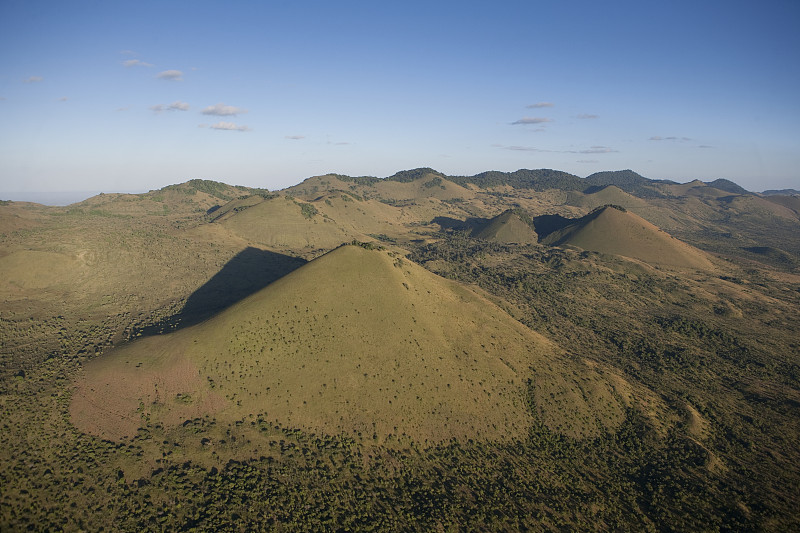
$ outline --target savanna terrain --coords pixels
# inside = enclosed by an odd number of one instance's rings
[[[278,192],[196,180],[137,195],[103,194],[63,208],[2,201],[0,214],[0,530],[472,531],[476,530],[789,531],[800,527],[800,198],[789,194],[755,194],[729,181],[679,183],[651,180],[630,171],[606,172],[583,178],[549,169],[450,177],[430,169],[416,169],[385,178],[324,175]]]

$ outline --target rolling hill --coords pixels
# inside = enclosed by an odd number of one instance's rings
[[[521,243],[534,244],[538,242],[538,236],[529,217],[513,210],[508,210],[489,220],[484,226],[473,233],[473,237],[497,242],[510,243]],[[522,217],[528,218],[527,223]]]
[[[569,245],[592,251],[629,257],[653,265],[701,269],[710,269],[714,266],[704,253],[674,238],[640,217],[621,208],[605,205],[562,229],[549,234],[544,242],[553,245]]]
[[[344,246],[316,259],[204,323],[171,334],[138,340],[88,364],[71,407],[73,422],[83,430],[118,442],[134,437],[141,426],[174,428],[205,413],[226,424],[255,415],[279,426],[300,428],[321,435],[366,435],[383,444],[388,440],[442,442],[452,438],[489,440],[520,438],[531,425],[526,382],[535,379],[535,407],[545,421],[574,435],[595,435],[621,423],[624,406],[613,394],[621,385],[603,381],[593,370],[566,364],[557,347],[512,319],[504,311],[463,287],[434,275],[391,252]],[[564,424],[579,412],[588,417],[585,422]]]
[[[567,202],[571,205],[592,209],[606,205],[612,204],[621,206],[628,209],[635,208],[645,208],[649,204],[644,200],[626,192],[615,185],[606,185],[588,189],[582,193],[578,192],[571,193]]]

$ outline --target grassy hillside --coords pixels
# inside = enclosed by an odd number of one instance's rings
[[[498,242],[532,244],[538,242],[538,236],[533,226],[533,222],[527,216],[512,210],[508,210],[490,220],[482,227],[478,228],[474,235],[478,238]],[[523,216],[529,220],[523,220]]]
[[[568,365],[552,344],[522,326],[497,307],[460,286],[436,276],[390,252],[345,246],[317,259],[206,322],[163,337],[142,339],[88,364],[71,409],[76,427],[105,438],[123,442],[135,436],[139,428],[163,427],[167,431],[205,413],[226,424],[256,416],[278,426],[298,428],[318,435],[345,435],[389,445],[408,446],[409,442],[440,443],[452,438],[490,440],[518,438],[526,434],[531,424],[525,385],[531,379],[537,391],[533,401],[546,424],[574,435],[595,435],[622,422],[624,409],[612,392],[625,384],[605,382],[590,368]],[[588,415],[585,423],[567,413]]]
[[[11,202],[0,203],[0,530],[339,530],[790,531],[798,529],[800,357],[796,334],[800,307],[800,224],[794,203],[692,183],[657,182],[626,172],[603,176],[621,185],[595,185],[558,171],[490,172],[464,179],[418,168],[387,179],[322,175],[278,194],[198,180],[139,195],[103,195],[66,208]],[[543,243],[503,243],[504,216],[496,218],[499,239],[472,238],[469,232],[508,210],[529,215]],[[630,202],[626,210],[590,210],[603,194]],[[383,242],[389,250],[337,246],[353,240]],[[623,181],[659,192],[641,199]],[[675,258],[696,268],[668,266]]]
[[[610,204],[622,206],[628,209],[635,208],[644,208],[649,206],[646,201],[626,192],[619,188],[613,185],[609,185],[596,188],[590,188],[582,193],[578,192],[571,193],[568,202],[571,205],[592,209]]]
[[[570,225],[549,235],[544,242],[555,245],[569,245],[592,251],[623,256],[640,260],[653,265],[657,265],[703,269],[710,269],[714,267],[704,253],[672,237],[638,216],[617,207],[609,206],[600,208]]]

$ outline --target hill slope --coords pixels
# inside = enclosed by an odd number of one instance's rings
[[[489,221],[486,225],[477,231],[474,236],[481,239],[505,243],[534,244],[538,242],[538,237],[536,232],[532,226],[521,218],[520,214],[512,210],[507,210]]]
[[[525,435],[531,422],[526,383],[535,367],[540,401],[537,408],[546,422],[572,429],[574,434],[591,434],[622,421],[622,409],[612,392],[595,374],[566,371],[553,344],[519,324],[496,306],[458,284],[446,280],[388,252],[345,246],[318,258],[205,323],[167,335],[143,339],[87,364],[71,408],[74,423],[85,431],[117,441],[131,436],[147,424],[175,427],[204,413],[229,423],[254,414],[280,426],[299,428],[319,434],[361,434],[383,441],[395,437],[436,442],[457,438],[503,439]],[[563,410],[593,411],[595,402],[600,410],[591,416],[593,426],[575,427]]]
[[[614,185],[606,185],[598,188],[588,189],[582,193],[578,192],[571,192],[567,204],[582,207],[595,208],[610,204],[618,205],[627,208],[638,208],[648,206],[647,202],[625,191]]]
[[[710,269],[713,265],[703,252],[672,237],[637,215],[612,206],[606,206],[596,210],[566,227],[547,236],[545,240],[546,244],[561,245],[566,244],[593,251],[624,256],[640,260],[650,264],[701,269]]]

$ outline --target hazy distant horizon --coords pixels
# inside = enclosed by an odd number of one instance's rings
[[[31,202],[49,206],[65,206],[80,202],[100,194],[142,194],[168,186],[185,182],[190,180],[169,182],[152,189],[132,190],[113,190],[107,189],[103,190],[83,191],[11,191],[5,192],[0,190],[0,201]],[[799,190],[792,187],[765,187],[758,190],[752,190],[733,180],[728,180],[746,188],[749,192],[760,193],[770,190]],[[224,180],[215,180],[231,185],[240,185],[252,187],[263,187],[263,185],[253,184],[232,183]],[[279,189],[271,189],[276,191],[299,184],[313,176],[308,176]],[[678,183],[688,183],[694,179],[672,180]],[[708,183],[718,178],[708,178],[699,180]],[[479,172],[467,175],[471,176],[491,170],[485,169]],[[644,176],[649,179],[655,180],[664,179]],[[410,169],[397,169],[401,171]]]
[[[102,194],[140,194],[148,191],[107,191],[55,191],[51,192],[33,191],[0,192],[0,201],[31,202],[49,206],[65,206],[80,202],[97,195]]]

